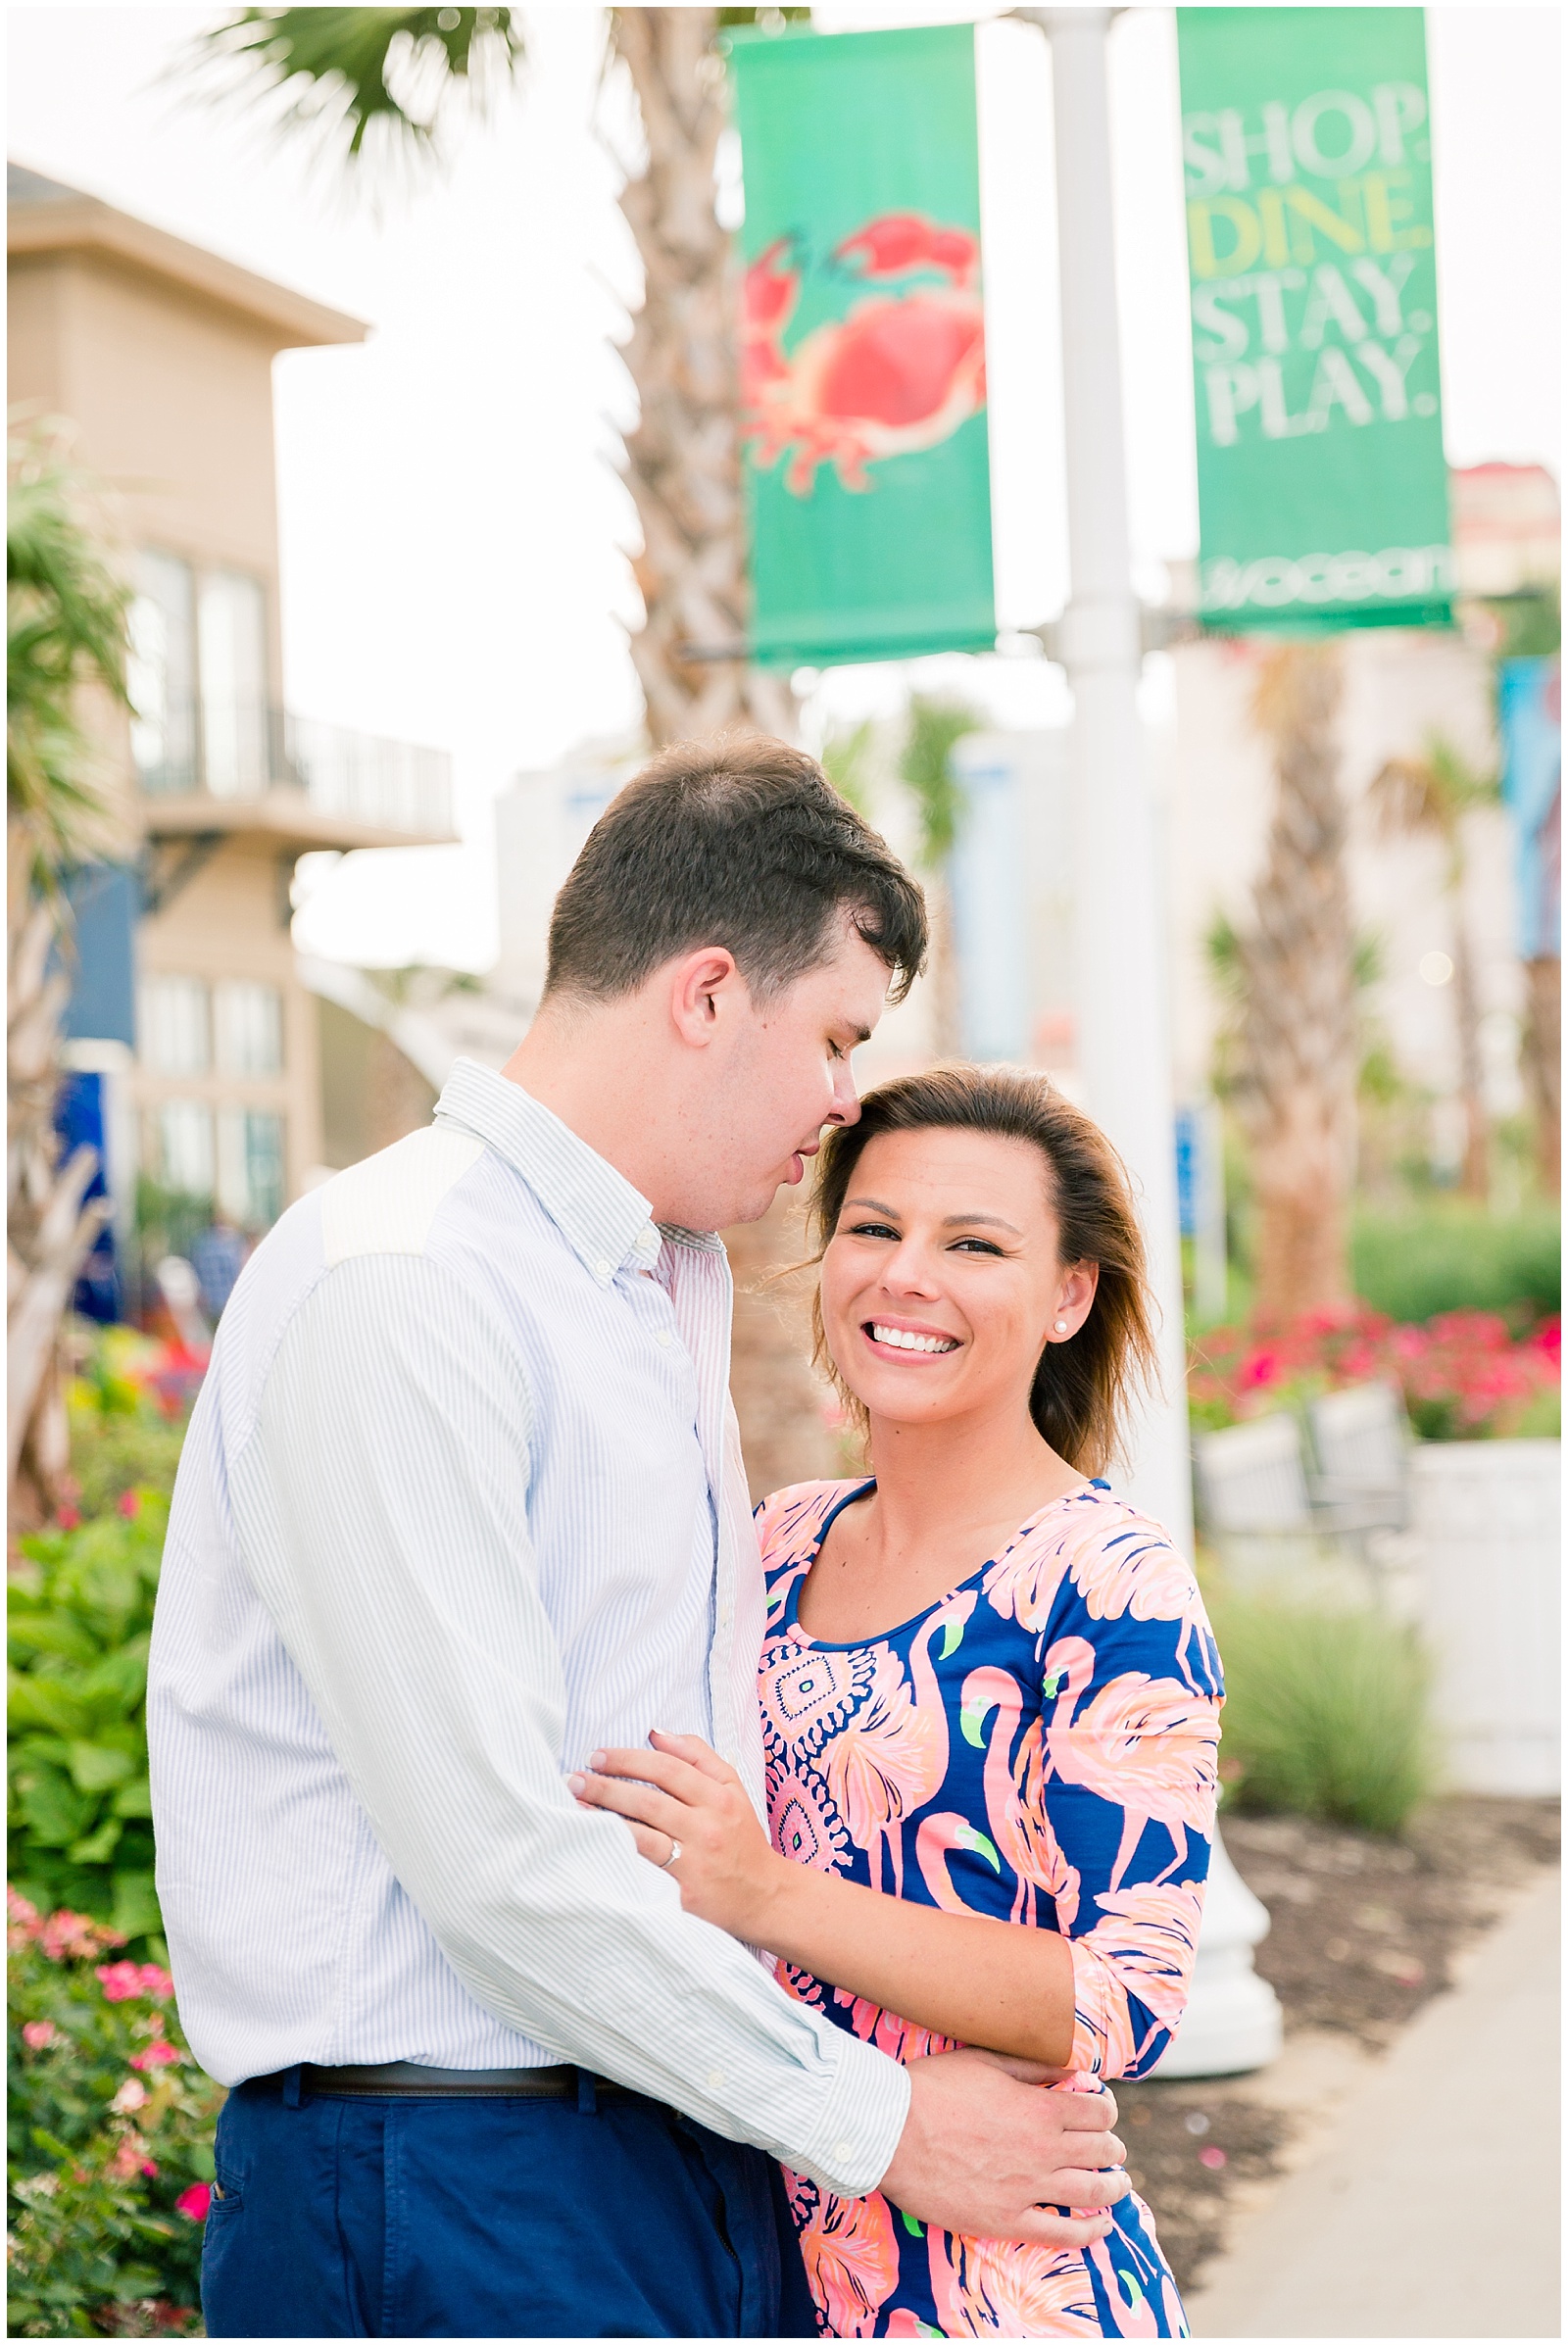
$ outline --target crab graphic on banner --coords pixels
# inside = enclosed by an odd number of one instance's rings
[[[877,217],[838,245],[828,264],[855,287],[899,285],[900,289],[855,301],[841,319],[820,324],[787,351],[784,336],[799,305],[803,269],[795,239],[777,238],[746,273],[743,301],[742,384],[746,437],[763,468],[793,449],[784,478],[792,494],[809,495],[820,464],[832,464],[843,486],[858,493],[873,487],[865,464],[937,446],[985,404],[984,314],[978,292],[979,239],[960,227],[943,226],[915,213],[890,213]]]
[[[825,664],[995,645],[972,24],[859,34],[731,34],[745,192],[740,365],[752,562],[754,654],[763,664]]]

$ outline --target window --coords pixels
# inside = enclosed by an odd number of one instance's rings
[[[281,1213],[283,1202],[283,1118],[272,1112],[231,1107],[220,1109],[218,1121],[218,1205],[225,1217],[242,1227],[253,1230],[267,1227]]]
[[[208,791],[218,797],[244,798],[264,790],[269,782],[266,623],[265,594],[259,581],[236,572],[213,571],[201,577],[198,604],[198,636],[204,781]]]
[[[196,1197],[210,1198],[214,1190],[214,1142],[212,1113],[203,1103],[191,1101],[168,1101],[153,1112],[163,1187]]]
[[[282,998],[278,988],[263,983],[237,980],[216,984],[213,999],[217,1068],[221,1074],[234,1077],[265,1077],[280,1073],[283,1062],[282,1040]]]
[[[168,554],[145,550],[136,558],[133,598],[128,618],[127,691],[132,707],[131,753],[142,788],[151,793],[181,794],[197,788],[195,726],[194,599],[191,565]]]
[[[141,999],[142,1058],[149,1071],[166,1076],[189,1077],[207,1074],[211,1063],[209,998],[207,983],[198,978],[174,975],[155,975],[144,980]]]

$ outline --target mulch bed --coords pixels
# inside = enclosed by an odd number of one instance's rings
[[[1423,2004],[1449,1984],[1453,1957],[1513,1886],[1560,1853],[1560,1812],[1556,1800],[1463,1797],[1440,1801],[1419,1814],[1397,1841],[1292,1817],[1224,1816],[1225,1843],[1239,1872],[1271,1911],[1272,1928],[1253,1959],[1280,1998],[1288,2028],[1305,2026],[1344,2031],[1370,2048],[1382,2048]],[[1134,2183],[1149,2203],[1179,2285],[1190,2290],[1222,2242],[1227,2199],[1237,2183],[1262,2178],[1275,2170],[1292,2126],[1286,2114],[1228,2084],[1152,2080],[1115,2086]]]

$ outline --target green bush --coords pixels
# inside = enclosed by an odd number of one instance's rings
[[[9,1892],[8,2334],[24,2336],[190,2334],[198,2329],[201,2234],[214,2175],[212,2135],[222,2091],[200,2074],[184,2042],[172,2005],[172,1981],[159,1965],[101,1959],[122,1941],[81,1915],[56,1911],[45,1920],[14,1890]]]
[[[1358,1213],[1352,1235],[1352,1267],[1355,1292],[1374,1308],[1402,1323],[1422,1323],[1442,1313],[1464,1309],[1498,1311],[1533,1319],[1559,1310],[1561,1278],[1560,1217],[1545,1209],[1503,1218],[1457,1200],[1399,1215]]]
[[[1413,1633],[1369,1609],[1325,1610],[1220,1589],[1209,1600],[1227,1684],[1220,1764],[1228,1798],[1241,1808],[1290,1812],[1384,1833],[1396,1833],[1432,1786],[1432,1751],[1427,1713],[1428,1670]]]
[[[71,1906],[162,1955],[156,1896],[145,1728],[146,1670],[153,1603],[170,1505],[163,1492],[131,1490],[108,1516],[24,1538],[8,1609],[9,1690],[8,1813],[11,1874],[24,1897],[40,1907]]]

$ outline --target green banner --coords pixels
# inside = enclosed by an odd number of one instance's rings
[[[1238,628],[1443,623],[1449,617],[1450,563],[1447,484],[1442,431],[1424,16],[1421,8],[1182,8],[1178,13],[1200,508],[1200,611],[1215,627]]]
[[[730,36],[744,179],[742,382],[756,659],[770,665],[844,663],[995,646],[973,31],[965,24],[860,34],[739,33]]]

